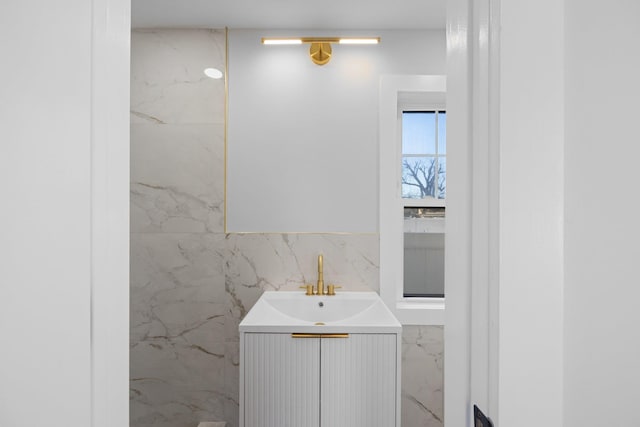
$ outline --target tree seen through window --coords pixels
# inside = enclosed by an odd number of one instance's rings
[[[402,198],[419,199],[430,197],[438,199],[444,199],[446,195],[446,111],[403,111],[402,116]]]

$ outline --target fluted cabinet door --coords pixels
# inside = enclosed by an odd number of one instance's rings
[[[320,357],[320,338],[295,339],[289,334],[245,333],[244,338],[244,426],[249,427],[319,427],[320,383],[319,369]]]
[[[322,339],[321,352],[321,426],[326,427],[388,427],[396,425],[396,380],[397,336],[393,334],[351,334],[348,338]]]

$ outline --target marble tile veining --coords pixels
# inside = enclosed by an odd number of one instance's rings
[[[239,422],[239,371],[240,363],[239,346],[238,342],[225,342],[225,371],[224,373],[225,387],[224,416],[228,427],[237,427]]]
[[[131,345],[130,349],[131,399],[130,423],[134,427],[179,427],[196,426],[199,421],[224,419],[229,400],[226,393],[225,295],[224,176],[224,79],[214,81],[203,74],[205,68],[225,69],[225,36],[223,30],[132,30],[131,95]]]
[[[224,287],[223,258],[224,236],[217,234],[179,234],[135,233],[131,239],[131,339],[130,351],[131,401],[131,422],[133,426],[169,427],[197,423],[199,414],[224,416],[224,395],[225,347],[223,338],[224,330]]]
[[[224,129],[222,125],[131,125],[131,232],[224,232]]]
[[[204,69],[212,67],[225,71],[225,34],[223,30],[139,29],[132,31],[131,56],[131,123],[162,124],[191,123],[224,123],[224,102],[225,92],[224,79],[215,80],[204,75]]]
[[[224,254],[220,242],[224,240],[223,236],[211,234],[198,235],[190,234],[132,234],[131,241],[131,338],[133,343],[148,339],[176,340],[194,336],[200,327],[209,331],[215,328],[222,332],[224,312],[224,283],[223,260]]]
[[[342,285],[344,290],[379,290],[378,267],[379,239],[377,235],[355,234],[348,235],[336,234],[232,234],[228,238],[229,260],[229,274],[234,276],[234,283],[239,283],[245,286],[256,286],[264,290],[297,290],[299,285],[315,282],[317,278],[317,256],[321,253],[324,257],[324,278],[326,282]]]
[[[403,326],[402,351],[402,426],[429,427],[442,427],[444,411],[443,400],[443,381],[444,339],[442,326]]]
[[[224,398],[217,399],[212,398],[220,393],[212,387],[199,389],[177,385],[158,379],[150,378],[131,378],[132,387],[130,413],[130,426],[176,427],[195,427],[203,420],[220,420],[224,411]],[[211,414],[221,414],[220,418]],[[137,392],[142,397],[136,397]]]

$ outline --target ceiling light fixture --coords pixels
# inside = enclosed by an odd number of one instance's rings
[[[379,37],[361,38],[322,37],[303,37],[301,38],[262,38],[262,43],[266,45],[289,45],[310,44],[309,56],[314,63],[318,65],[324,65],[330,61],[332,53],[331,43],[346,44],[354,44],[365,45],[377,44],[381,41]]]

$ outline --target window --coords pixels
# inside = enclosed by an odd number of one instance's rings
[[[402,111],[401,118],[402,123],[401,127],[402,131],[401,145],[402,149],[402,199],[420,199],[431,198],[444,199],[446,194],[446,111],[413,111]]]
[[[400,105],[398,118],[400,122],[401,135],[398,142],[401,152],[401,195],[400,200],[403,210],[403,239],[404,245],[403,268],[403,296],[408,298],[423,297],[444,297],[444,224],[445,208],[443,202],[446,195],[446,113],[443,109],[425,110],[416,110]]]
[[[380,279],[380,294],[382,298],[403,325],[444,325],[444,254],[446,181],[446,76],[411,76],[391,75],[381,77],[379,105],[380,117],[380,179],[379,183]]]

